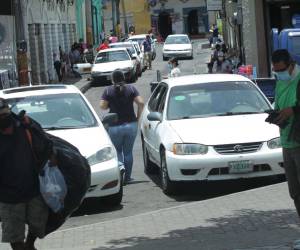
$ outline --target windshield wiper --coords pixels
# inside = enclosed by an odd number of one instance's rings
[[[256,114],[265,113],[263,112],[225,112],[227,113],[216,114],[216,116],[228,116],[239,115],[252,114]]]
[[[47,131],[59,130],[68,129],[73,129],[84,128],[82,127],[66,126],[53,126],[49,127],[44,127],[43,129]]]

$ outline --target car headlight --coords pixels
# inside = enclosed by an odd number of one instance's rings
[[[103,162],[110,160],[116,157],[116,153],[114,148],[110,146],[108,146],[104,148],[96,152],[96,153],[89,157],[87,159],[90,165],[90,166]]]
[[[197,155],[201,154],[203,155],[207,153],[208,152],[208,148],[206,145],[198,144],[181,144],[177,143],[173,145],[173,153],[177,155]]]
[[[283,147],[281,146],[281,142],[279,136],[278,138],[275,138],[267,142],[268,147],[271,149],[275,149]]]

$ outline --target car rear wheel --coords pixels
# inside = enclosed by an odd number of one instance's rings
[[[175,194],[176,190],[176,184],[175,182],[170,180],[169,177],[167,168],[167,164],[166,160],[165,151],[163,150],[162,149],[160,154],[161,158],[161,185],[162,189],[165,194],[170,195]]]
[[[143,136],[142,138],[142,146],[143,154],[144,168],[144,172],[147,174],[156,174],[158,173],[157,169],[158,170],[156,166],[153,162],[150,161],[148,152],[143,140]]]
[[[132,76],[130,80],[130,82],[135,83],[137,79],[137,77],[136,72],[135,74],[133,71]]]

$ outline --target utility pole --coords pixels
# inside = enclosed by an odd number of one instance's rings
[[[128,34],[128,27],[127,18],[125,6],[125,1],[123,0],[121,0],[122,2],[121,1],[122,5],[122,9],[124,20],[124,30],[125,34]]]
[[[112,30],[115,35],[116,32],[116,28],[115,30],[116,24],[116,5],[115,0],[111,0],[112,8]]]

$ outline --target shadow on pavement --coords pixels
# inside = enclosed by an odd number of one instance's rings
[[[299,238],[299,232],[300,228],[298,224],[298,218],[295,211],[289,209],[281,210],[265,211],[246,209],[234,211],[231,215],[204,220],[200,218],[199,222],[195,221],[196,225],[201,223],[204,226],[199,226],[176,230],[172,230],[157,237],[140,236],[114,240],[105,243],[107,247],[94,248],[91,250],[126,249],[136,250],[153,249],[163,249],[182,250],[186,249],[193,250],[218,250],[257,249],[265,250],[268,249],[289,249],[295,239]]]
[[[177,184],[177,190],[176,195],[168,196],[177,201],[183,202],[186,201],[198,201],[212,198],[230,194],[244,191],[257,188],[275,184],[280,183],[285,181],[285,176],[277,176],[275,177],[268,177],[249,179],[243,179],[228,181],[214,181],[206,182],[208,181],[200,182],[181,182]],[[157,186],[161,187],[160,174],[159,173],[152,175],[147,175]]]
[[[122,205],[116,206],[114,207],[110,206],[104,202],[101,198],[88,198],[86,199],[85,199],[79,208],[79,209],[75,211],[72,215],[72,217],[88,215],[91,215],[101,213],[111,212],[120,210],[124,207]]]

